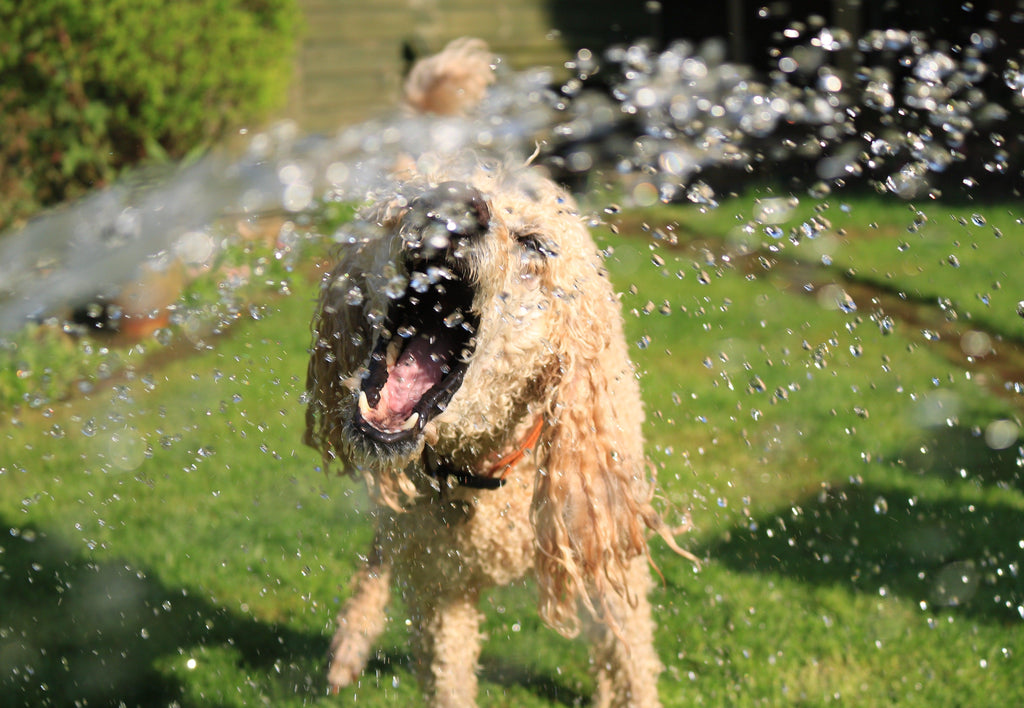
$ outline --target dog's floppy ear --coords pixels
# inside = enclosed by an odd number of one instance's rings
[[[638,384],[625,350],[617,304],[586,332],[574,332],[570,351],[562,352],[549,409],[550,426],[540,449],[540,472],[533,500],[533,521],[536,533],[536,567],[540,592],[540,613],[547,623],[568,637],[578,632],[577,599],[596,617],[615,625],[602,599],[611,591],[628,598],[626,571],[630,560],[647,552],[646,529],[662,530],[662,523],[650,503],[653,491],[644,461],[641,431],[643,416]]]
[[[357,247],[344,257],[322,283],[319,304],[312,322],[313,338],[307,372],[306,394],[307,398],[305,442],[322,453],[325,465],[333,461],[339,452],[337,444],[336,412],[342,404],[352,396],[351,388],[345,386],[345,380],[354,375],[368,356],[372,341],[372,332],[363,310],[362,299],[366,297],[367,285],[358,263],[363,255]]]

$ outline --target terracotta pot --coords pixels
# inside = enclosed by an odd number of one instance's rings
[[[178,300],[185,285],[184,267],[176,258],[163,261],[148,261],[141,267],[139,276],[124,286],[115,301],[121,312],[118,328],[122,336],[134,339],[142,339],[151,335],[158,329],[168,326],[170,322],[171,306]]]

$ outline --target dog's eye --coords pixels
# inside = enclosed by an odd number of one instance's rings
[[[547,258],[557,257],[557,252],[551,243],[538,234],[532,233],[516,234],[516,241],[532,254]]]

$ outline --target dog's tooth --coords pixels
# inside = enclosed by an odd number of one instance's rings
[[[399,339],[393,339],[388,345],[386,352],[386,364],[389,370],[396,364],[402,347],[402,341]]]
[[[427,445],[432,447],[436,445],[439,439],[439,435],[436,424],[432,421],[426,423],[423,430],[423,438]]]
[[[358,402],[359,410],[361,414],[365,418],[371,411],[365,391],[360,391]]]
[[[418,412],[414,412],[405,423],[401,426],[401,430],[406,431],[414,429],[419,421],[420,415]]]

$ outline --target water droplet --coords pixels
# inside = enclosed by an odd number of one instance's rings
[[[838,299],[837,297],[837,306],[842,312],[849,313],[855,312],[857,309],[857,305],[851,296],[844,291]]]
[[[354,285],[346,291],[344,298],[345,304],[354,307],[361,305],[364,299],[363,291],[356,285]]]
[[[873,509],[876,514],[882,515],[887,514],[888,510],[888,505],[887,501],[884,496],[880,496],[875,499],[873,505]]]
[[[142,462],[145,457],[145,442],[137,432],[128,428],[113,432],[108,441],[107,446],[108,457],[119,470],[128,471],[136,469]]]
[[[456,309],[443,319],[444,325],[449,328],[453,328],[456,327],[464,322],[464,315],[460,309]]]
[[[776,225],[784,223],[791,219],[799,201],[794,198],[773,197],[758,200],[755,204],[753,216],[756,222],[766,225]]]
[[[160,327],[153,332],[153,338],[161,345],[166,346],[170,345],[173,340],[173,330],[168,327]]]
[[[992,351],[992,342],[991,338],[986,332],[975,330],[971,330],[963,334],[961,338],[961,349],[969,356],[977,358],[985,356]]]
[[[687,192],[687,199],[694,203],[714,207],[718,206],[713,188],[701,181],[696,181],[690,187]]]
[[[431,284],[431,281],[427,274],[419,271],[415,271],[411,274],[410,285],[417,293],[425,293],[429,288]]]
[[[1019,427],[1014,421],[1006,419],[1002,419],[991,422],[986,428],[984,435],[986,444],[993,450],[1002,450],[1007,449],[1016,443],[1019,437]]]
[[[387,282],[384,288],[384,292],[387,297],[394,300],[400,298],[405,294],[409,281],[403,274],[394,274]]]

